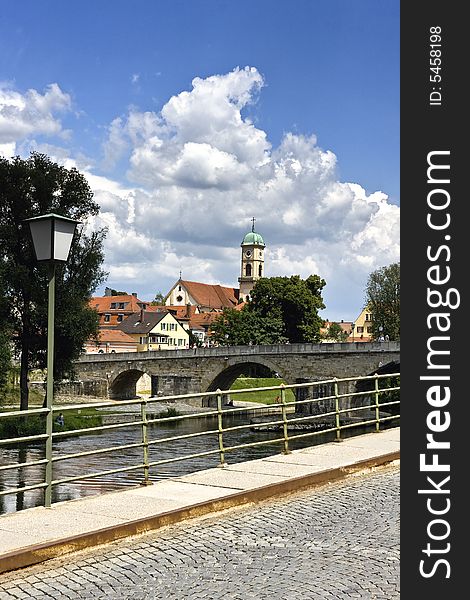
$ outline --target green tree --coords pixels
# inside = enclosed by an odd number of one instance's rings
[[[370,310],[372,322],[372,335],[373,339],[379,339],[381,335],[386,336],[391,340],[400,340],[400,263],[395,263],[388,266],[380,268],[370,274],[367,282],[365,296],[365,306]]]
[[[263,278],[257,281],[251,292],[251,299],[242,310],[226,309],[213,325],[213,337],[218,343],[231,345],[248,344],[271,344],[288,342],[320,342],[320,331],[323,321],[318,315],[318,310],[324,308],[321,291],[326,282],[316,275],[312,275],[304,281],[299,276]]]
[[[212,325],[212,339],[221,345],[250,345],[284,343],[287,339],[284,334],[284,325],[281,319],[277,316],[269,315],[265,317],[245,307],[241,310],[230,308],[224,309],[223,313],[216,319]]]
[[[154,299],[151,303],[151,305],[162,306],[164,305],[165,301],[165,295],[160,291],[158,292],[157,292]]]
[[[20,359],[20,409],[25,410],[28,406],[28,392],[27,377],[29,368],[44,368],[46,364],[47,332],[47,266],[36,262],[28,225],[24,220],[41,214],[56,213],[83,222],[74,238],[68,263],[57,267],[56,274],[55,347],[54,376],[56,380],[72,374],[72,361],[78,357],[86,339],[98,334],[98,315],[88,305],[89,298],[98,285],[104,281],[106,275],[102,269],[105,228],[86,235],[84,228],[87,217],[97,215],[100,207],[93,199],[93,194],[84,176],[74,168],[68,169],[53,162],[44,154],[32,153],[27,160],[16,156],[10,160],[0,158],[0,257],[3,269],[3,282],[9,322],[12,328],[14,348]]]
[[[344,342],[348,337],[348,333],[343,330],[340,325],[336,322],[332,322],[327,331],[322,335],[323,339],[327,340],[331,340],[339,342]]]
[[[0,263],[0,392],[4,389],[8,379],[8,374],[11,367],[11,332],[9,326],[8,312],[7,308],[8,306],[5,295],[5,288],[3,276],[3,267]]]
[[[291,343],[302,342],[320,342],[320,329],[324,320],[318,315],[318,311],[325,308],[321,294],[326,282],[317,275],[311,275],[305,281],[297,275],[289,277],[279,277],[263,278],[257,281],[251,293],[251,300],[247,307],[249,312],[254,312],[264,318],[276,318],[282,321],[284,328],[283,333]]]

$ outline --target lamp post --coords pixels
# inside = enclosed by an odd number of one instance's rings
[[[352,342],[354,342],[354,334],[355,324],[354,321],[351,325],[351,330]]]
[[[54,338],[55,294],[55,276],[56,264],[67,262],[73,237],[78,221],[55,214],[47,214],[25,220],[29,225],[37,261],[48,263],[49,269],[48,296],[47,354],[47,368],[46,407],[48,411],[46,417],[46,478],[45,498],[44,502],[46,507],[51,507],[52,457],[52,435],[53,423],[52,419],[53,391]]]
[[[379,332],[379,342],[380,342],[384,341],[382,331],[383,333],[383,327],[381,324],[378,328]]]

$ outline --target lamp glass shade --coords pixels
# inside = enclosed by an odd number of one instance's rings
[[[29,224],[32,238],[37,260],[40,261],[47,260],[51,260],[52,256],[51,255],[52,235],[51,237],[52,220],[42,220],[40,221],[30,221]]]
[[[56,261],[67,261],[69,254],[76,226],[76,222],[54,220],[54,242],[53,246],[54,254],[53,259]]]
[[[67,262],[76,226],[78,222],[59,215],[50,214],[26,220],[29,224],[35,252],[38,261],[44,261]]]

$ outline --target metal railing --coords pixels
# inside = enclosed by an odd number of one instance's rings
[[[74,453],[64,453],[61,446],[58,453],[43,459],[0,465],[0,475],[6,471],[34,466],[45,465],[44,481],[0,490],[0,496],[18,494],[37,489],[44,489],[44,506],[50,507],[51,489],[55,486],[132,471],[141,470],[143,475],[142,485],[151,485],[151,476],[158,479],[158,468],[165,464],[205,457],[218,455],[218,466],[226,466],[225,455],[242,448],[278,445],[284,454],[290,453],[292,445],[295,441],[334,432],[335,441],[341,441],[343,431],[369,426],[378,433],[382,424],[399,419],[399,401],[389,394],[399,391],[399,373],[325,380],[287,385],[196,393],[145,399],[99,402],[53,406],[50,412],[55,413],[93,408],[100,409],[140,405],[140,415],[136,420],[120,422],[65,431],[13,437],[0,440],[0,446],[19,446],[32,443],[58,442],[69,436],[78,436],[138,427],[141,433],[139,442],[118,445]],[[132,465],[55,479],[53,466],[58,462],[84,457],[103,455],[133,449],[141,449],[140,460]],[[202,397],[216,403],[212,410],[182,415],[152,417],[148,409],[164,402],[183,401]],[[217,424],[216,428],[204,431],[151,439],[152,425],[185,422],[202,417],[213,417]],[[208,440],[203,451],[155,460],[150,459],[150,449],[164,443],[188,440],[195,437],[204,437]],[[280,402],[263,406],[237,407],[222,404],[225,398],[249,393],[255,395],[267,391],[277,392]],[[259,431],[264,429],[279,431],[281,435],[250,442],[226,445],[228,432]],[[269,413],[276,411],[272,419],[233,426],[224,426],[225,416],[265,414],[268,408]],[[0,419],[26,419],[34,414],[42,417],[45,432],[47,408],[0,413]],[[285,395],[289,389],[298,396],[301,389],[310,397],[289,402]],[[351,386],[359,384],[367,388],[362,391],[350,391]],[[298,409],[311,412],[305,415]],[[320,395],[329,389],[329,395]],[[324,410],[320,412],[321,402]]]

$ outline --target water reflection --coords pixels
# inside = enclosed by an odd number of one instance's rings
[[[142,463],[142,448],[120,449],[112,453],[81,457],[55,462],[53,466],[53,476],[54,480],[124,467]],[[52,503],[93,495],[133,486],[143,481],[143,469],[119,473],[52,486]],[[112,430],[98,434],[67,438],[53,442],[53,456],[57,456],[141,442],[141,429],[139,425],[132,425],[124,429]],[[160,443],[149,447],[149,462],[158,461],[218,449],[217,433],[203,436]],[[201,417],[170,423],[149,425],[149,440],[161,439],[186,434],[216,430],[217,426],[216,417]],[[217,466],[220,457],[216,454],[150,467],[150,480],[155,481]],[[0,476],[1,489],[20,487],[44,481],[44,464],[5,471]],[[14,512],[43,504],[43,489],[38,489],[0,497],[0,513]],[[282,442],[240,449],[226,453],[225,460],[230,464],[265,457],[282,452]],[[2,449],[0,464],[20,463],[42,460],[45,455],[44,443],[20,448]],[[282,436],[279,432],[256,432],[246,429],[240,431],[224,433],[224,447],[264,440],[273,440]],[[298,449],[333,440],[334,433],[290,441],[290,449]],[[232,414],[224,415],[224,428],[249,423],[249,417]],[[136,414],[124,415],[121,411],[119,421],[134,419]],[[108,409],[103,409],[104,415]]]

